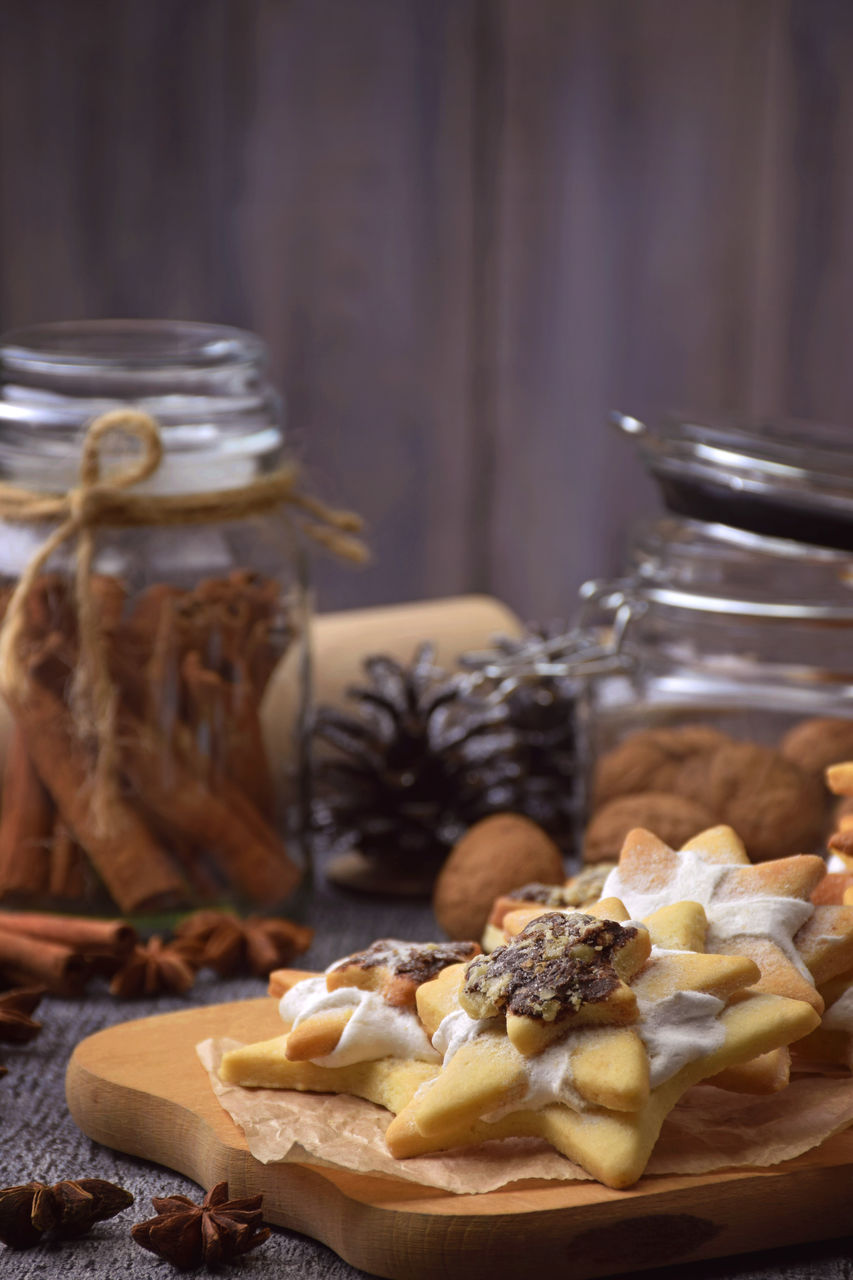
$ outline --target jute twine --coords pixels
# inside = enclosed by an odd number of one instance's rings
[[[90,580],[99,528],[161,527],[235,521],[286,507],[299,512],[299,526],[308,537],[337,556],[360,564],[367,559],[367,547],[355,536],[363,525],[356,513],[335,510],[298,488],[300,469],[292,462],[236,488],[179,494],[133,493],[132,489],[157,471],[164,455],[158,423],[146,412],[119,407],[100,416],[89,425],[83,441],[78,485],[64,494],[45,494],[0,482],[0,520],[16,523],[59,522],[32,557],[11,593],[0,633],[0,686],[14,703],[25,694],[28,680],[21,642],[26,620],[26,598],[50,557],[62,545],[76,538],[74,589],[79,650],[74,701],[84,735],[90,734],[96,746],[93,805],[104,822],[118,770],[117,694],[109,674],[106,650]],[[142,445],[138,456],[102,477],[101,448],[106,436],[128,436]]]

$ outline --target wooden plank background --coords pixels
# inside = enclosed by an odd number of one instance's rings
[[[364,572],[318,565],[319,606],[335,608],[480,590],[496,593],[528,618],[570,617],[581,581],[617,571],[629,522],[658,502],[631,449],[606,423],[609,408],[788,413],[853,422],[853,364],[847,350],[853,298],[853,8],[848,0],[65,0],[4,0],[0,7],[0,328],[43,320],[116,315],[196,318],[247,326],[267,339],[273,377],[286,394],[292,435],[318,491],[361,510],[369,521],[375,560]]]

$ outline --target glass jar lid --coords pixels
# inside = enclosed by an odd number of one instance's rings
[[[651,425],[627,414],[614,412],[611,419],[619,429],[636,440],[642,460],[659,485],[667,509],[673,513],[771,536],[853,552],[853,428],[790,419],[774,422],[665,415]]]

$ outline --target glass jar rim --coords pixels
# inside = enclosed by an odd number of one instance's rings
[[[635,438],[645,459],[651,464],[686,470],[691,465],[717,466],[724,472],[744,469],[774,485],[792,483],[807,478],[853,483],[853,430],[840,424],[785,417],[775,419],[666,412],[648,422],[626,413],[614,411],[610,420],[627,435]]]
[[[46,366],[71,370],[77,367],[121,367],[134,369],[207,370],[243,363],[260,364],[266,359],[266,346],[255,333],[234,327],[206,322],[150,319],[100,319],[49,322],[0,333],[0,371],[12,372]]]
[[[853,559],[849,554],[754,534],[727,526],[671,516],[641,522],[633,528],[625,576],[612,581],[586,583],[580,588],[583,601],[626,601],[641,609],[648,606],[747,619],[828,621],[849,625],[853,618]]]
[[[853,573],[853,561],[849,553],[840,550],[773,536],[717,522],[701,520],[676,514],[641,519],[634,525],[631,538],[631,548],[649,549],[666,544],[673,546],[701,545],[718,555],[735,557],[752,561],[757,565],[774,562],[810,563]]]

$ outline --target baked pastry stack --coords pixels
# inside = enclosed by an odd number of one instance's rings
[[[679,855],[642,833],[654,856],[649,879],[641,884],[620,864],[624,888],[644,897],[642,914],[613,895],[581,910],[528,904],[504,918],[505,942],[486,955],[474,943],[425,945],[383,940],[314,977],[285,973],[273,976],[288,1032],[276,1039],[226,1053],[219,1074],[228,1083],[356,1094],[393,1112],[386,1134],[388,1148],[399,1160],[506,1137],[539,1136],[609,1187],[629,1187],[642,1175],[666,1116],[689,1087],[763,1059],[787,1071],[786,1046],[812,1032],[820,1023],[821,998],[792,957],[791,937],[812,909],[807,896],[817,871],[808,859],[789,870],[785,903],[770,919],[784,922],[775,951],[760,934],[751,947],[767,961],[765,972],[755,956],[717,946],[720,913],[711,894],[708,908],[679,892],[671,901],[665,885],[681,883],[670,862]],[[741,864],[718,875],[733,920],[739,908],[761,896],[747,874],[759,869]]]

